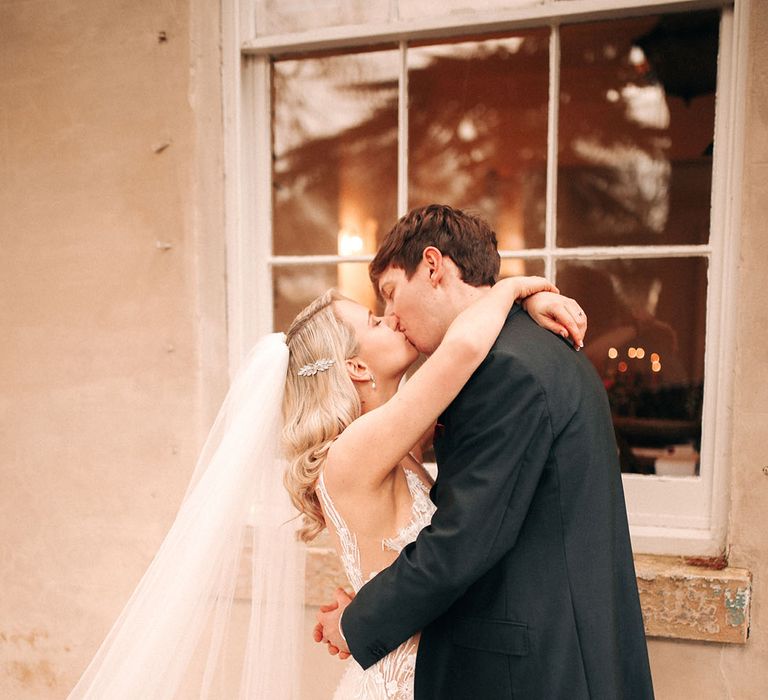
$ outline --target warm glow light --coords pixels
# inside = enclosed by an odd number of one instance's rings
[[[363,249],[363,240],[361,236],[354,234],[343,229],[339,232],[338,241],[338,249],[340,255],[353,255],[361,253]]]
[[[618,357],[618,351],[616,348],[612,347],[608,349],[608,356],[610,359],[614,359]]]
[[[660,362],[660,356],[659,354],[655,352],[651,354],[650,358],[653,363],[657,363]]]
[[[645,356],[645,352],[644,348],[640,347],[636,349],[636,357],[639,359],[643,359]]]
[[[613,89],[609,89],[606,93],[606,98],[609,102],[616,103],[620,98],[620,94],[617,90]]]
[[[640,66],[646,62],[646,58],[644,53],[642,49],[638,46],[633,46],[630,50],[629,57],[629,61],[632,65],[636,66]]]
[[[623,373],[627,371],[628,367],[626,362],[622,361],[618,363],[618,371]]]
[[[653,372],[660,372],[661,370],[661,363],[657,361],[654,361],[651,367]]]
[[[634,347],[630,347],[627,352],[628,357],[629,357],[633,359],[637,357],[637,349]]]

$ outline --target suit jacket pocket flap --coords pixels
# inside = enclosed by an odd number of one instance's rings
[[[526,624],[512,621],[476,618],[458,618],[453,630],[452,640],[455,645],[478,650],[518,656],[526,656],[529,650],[528,629]]]

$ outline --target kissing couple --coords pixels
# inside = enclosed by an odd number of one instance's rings
[[[607,398],[600,378],[580,348],[586,326],[584,311],[541,277],[516,277],[497,281],[500,263],[495,234],[483,219],[442,204],[409,211],[387,234],[370,266],[370,278],[386,307],[382,317],[330,289],[299,314],[287,332],[262,339],[241,366],[205,446],[178,515],[155,560],[70,698],[175,698],[191,686],[198,697],[298,698],[296,657],[303,575],[295,536],[307,543],[327,528],[355,597],[337,590],[336,600],[322,607],[313,636],[342,658],[353,657],[333,697],[337,700],[505,700],[650,699],[653,693],[616,446]],[[251,592],[237,693],[226,677],[224,640],[243,597],[236,584],[246,536],[251,552]],[[435,483],[421,463],[419,446],[432,430],[438,471]],[[281,480],[300,519],[298,529],[285,526],[292,512],[279,506]],[[428,358],[405,383],[400,382],[421,352]],[[195,677],[194,659],[204,670]]]

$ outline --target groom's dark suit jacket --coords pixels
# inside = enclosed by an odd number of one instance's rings
[[[527,700],[608,700],[653,698],[653,692],[632,556],[617,451],[605,390],[590,362],[561,339],[538,326],[516,305],[489,355],[439,421],[435,439],[439,476],[430,496],[438,507],[432,522],[392,565],[363,587],[343,615],[342,628],[354,658],[366,669],[416,632],[422,630],[415,679],[417,700],[485,700],[516,698]]]

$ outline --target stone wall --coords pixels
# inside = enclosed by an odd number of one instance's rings
[[[31,700],[66,697],[153,555],[175,513],[202,438],[222,396],[226,379],[226,334],[219,23],[219,3],[202,1],[132,2],[34,1],[0,3],[0,316],[4,341],[0,347],[0,557],[0,697]],[[765,514],[768,510],[768,462],[764,440],[768,430],[768,335],[764,302],[768,295],[768,67],[768,4],[752,0],[740,262],[736,314],[737,347],[735,373],[730,483],[729,567],[752,573],[749,640],[744,645],[652,638],[649,645],[658,699],[754,700],[768,696],[768,543]],[[344,665],[308,641],[304,667],[308,698],[327,697]],[[307,637],[314,616],[307,610]]]
[[[221,397],[226,377],[220,68],[217,2],[133,0],[0,2],[0,327],[0,561],[0,697],[21,700],[66,697],[157,549],[184,492],[202,436]]]

